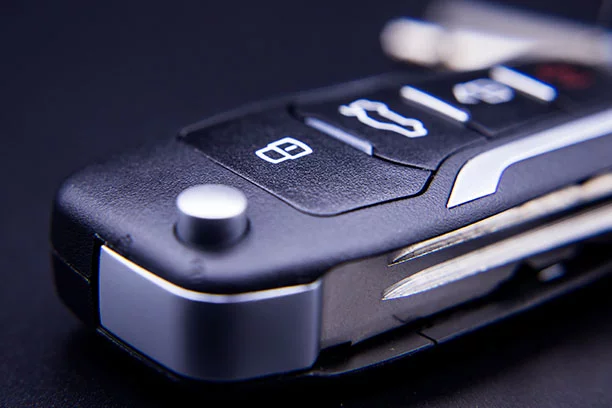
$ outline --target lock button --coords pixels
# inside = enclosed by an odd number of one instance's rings
[[[304,212],[315,215],[328,216],[387,201],[419,194],[425,187],[432,172],[387,162],[371,156],[306,125],[293,117],[283,108],[257,114],[252,114],[183,135],[183,141],[193,146],[210,158]]]

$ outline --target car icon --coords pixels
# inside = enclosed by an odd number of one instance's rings
[[[409,138],[416,138],[425,136],[429,133],[422,122],[413,118],[407,118],[389,109],[385,103],[366,99],[360,99],[354,101],[347,105],[341,105],[338,111],[343,115],[349,117],[355,117],[362,123],[372,128],[394,132]],[[369,112],[374,112],[379,116],[395,123],[383,122],[370,116]]]

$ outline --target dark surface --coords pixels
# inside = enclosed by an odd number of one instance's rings
[[[86,330],[59,301],[52,286],[48,238],[49,211],[53,194],[62,179],[79,167],[145,143],[169,138],[183,125],[246,102],[379,73],[393,68],[378,51],[377,33],[386,19],[420,8],[405,2],[363,5],[309,1],[276,5],[272,12],[262,4],[168,5],[116,3],[100,8],[78,3],[72,5],[3,3],[0,25],[2,106],[0,120],[3,139],[0,181],[3,185],[0,242],[0,406],[102,406],[111,407],[168,405],[194,397],[203,404],[213,397],[247,398],[241,405],[254,405],[256,398],[288,406],[299,403],[339,406],[532,406],[575,407],[612,405],[612,305],[610,281],[524,316],[391,367],[344,380],[254,391],[256,395],[208,387],[197,390],[175,386],[135,363]],[[594,9],[584,6],[580,10],[585,16]]]

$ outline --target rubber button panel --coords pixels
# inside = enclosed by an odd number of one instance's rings
[[[371,156],[312,128],[297,120],[284,110],[277,110],[256,115],[252,115],[191,133],[184,137],[184,141],[194,146],[215,161],[277,196],[300,210],[315,215],[333,215],[390,200],[416,195],[424,189],[431,173],[424,170],[391,163]]]
[[[520,65],[512,68],[518,71],[537,79],[556,88],[558,93],[558,102],[561,107],[571,110],[579,110],[597,104],[609,103],[612,90],[612,76],[604,71],[596,68],[573,63],[559,62],[543,62],[530,64]]]
[[[507,130],[556,112],[554,105],[525,96],[509,86],[489,78],[487,71],[477,71],[433,80],[413,85],[418,89],[440,99],[449,104],[469,113],[471,118],[468,123],[474,128],[488,136],[496,136]]]
[[[315,118],[338,130],[367,141],[373,146],[372,155],[394,162],[435,171],[444,159],[459,149],[486,139],[453,119],[406,101],[400,95],[401,83],[396,88],[323,103],[302,105],[295,108],[297,115],[307,122],[309,118]]]

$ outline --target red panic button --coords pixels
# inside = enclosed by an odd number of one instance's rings
[[[610,105],[612,101],[612,76],[605,70],[584,65],[564,62],[544,62],[540,63],[528,64],[514,67],[514,69],[548,84],[557,89],[558,97],[555,102],[561,107],[571,111],[584,109],[593,106]]]
[[[556,87],[565,90],[583,90],[592,86],[595,82],[594,73],[582,67],[564,63],[551,63],[545,64],[536,65],[535,77]]]

